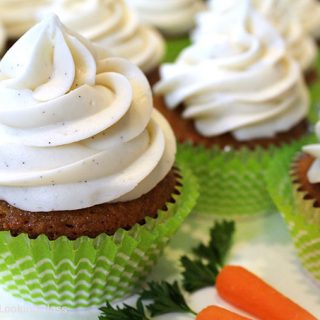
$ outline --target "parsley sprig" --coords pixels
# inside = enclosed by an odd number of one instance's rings
[[[183,274],[183,286],[189,292],[193,292],[203,288],[213,285],[217,276],[224,265],[232,244],[233,236],[235,230],[235,226],[234,222],[223,221],[215,224],[210,231],[210,239],[207,245],[201,244],[193,250],[195,260],[183,255],[181,262],[184,269]],[[172,313],[183,313],[196,314],[188,305],[177,282],[171,284],[167,282],[150,282],[142,293],[137,303],[136,307],[125,305],[121,308],[115,308],[109,303],[100,309],[102,313],[98,320],[150,320],[146,314],[146,308],[152,317]],[[148,302],[152,302],[145,308],[142,302]]]
[[[214,284],[217,276],[224,265],[232,244],[234,232],[235,232],[235,224],[231,221],[224,221],[220,222],[217,222],[210,231],[210,239],[208,245],[201,244],[193,250],[193,254],[197,257],[193,260],[186,256],[181,257],[181,263],[184,269],[183,274],[183,286],[185,290],[191,293]]]
[[[170,313],[190,313],[195,314],[190,308],[187,304],[177,282],[175,282],[172,284],[165,282],[155,283],[157,282],[152,282],[148,284],[148,288],[141,295],[141,300],[152,300],[153,302],[147,307],[151,314],[151,316],[157,316]]]
[[[100,311],[103,313],[99,316],[99,320],[120,320],[118,319],[125,320],[149,320],[151,319],[147,317],[145,313],[145,309],[143,305],[141,300],[138,300],[136,307],[132,307],[130,306],[125,304],[122,309],[118,307],[117,308],[113,308],[111,304],[107,302],[105,307],[100,308]]]

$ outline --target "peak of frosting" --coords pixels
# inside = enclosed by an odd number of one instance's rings
[[[130,0],[126,0],[128,4],[135,9],[143,21],[158,28],[162,33],[169,35],[180,35],[189,32],[194,26],[194,19],[196,14],[205,8],[203,0]]]
[[[82,1],[70,0],[60,0],[55,2],[52,6],[48,6],[43,12],[51,11],[56,13],[64,24],[85,37],[107,49],[111,54],[128,59],[132,62],[140,67],[146,73],[151,71],[158,66],[164,54],[164,42],[160,34],[152,28],[142,25],[133,11],[128,8],[123,0],[86,0]]]
[[[152,93],[147,80],[138,67],[121,58],[111,58],[100,59],[95,47],[82,37],[64,27],[56,16],[50,16],[25,34],[7,53],[0,63],[0,198],[21,209],[32,211],[50,211],[79,209],[106,202],[133,200],[148,192],[162,180],[172,167],[175,154],[175,140],[171,130],[167,123],[158,113],[153,111]]]
[[[278,31],[284,39],[288,49],[293,58],[297,60],[301,66],[303,70],[309,69],[315,62],[317,51],[317,46],[311,35],[311,31],[305,26],[305,21],[303,23],[301,11],[304,11],[306,15],[306,9],[303,5],[310,1],[306,0],[297,0],[293,1],[283,0],[253,0],[253,3],[256,9],[268,19]],[[312,17],[314,15],[318,16],[318,31],[320,35],[320,3],[313,6],[314,12],[311,10],[307,15]],[[291,10],[287,10],[289,6]]]
[[[156,93],[164,95],[168,108],[175,108],[182,104],[184,105],[183,117],[194,120],[196,128],[200,134],[209,137],[231,132],[237,140],[248,140],[256,138],[271,137],[280,132],[289,130],[306,116],[309,104],[307,90],[302,79],[300,68],[296,62],[292,60],[286,51],[285,44],[274,28],[257,13],[253,10],[249,0],[239,1],[231,0],[217,3],[217,10],[208,11],[199,15],[193,45],[183,51],[175,63],[164,65],[161,70],[162,80],[155,87]]]

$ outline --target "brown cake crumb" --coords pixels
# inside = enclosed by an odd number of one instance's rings
[[[315,200],[314,207],[320,207],[320,183],[316,183],[314,184],[310,183],[308,179],[307,174],[311,166],[315,159],[315,158],[310,155],[305,153],[301,153],[294,163],[292,169],[292,176],[296,179],[292,182],[297,185],[301,187],[297,191],[306,192],[304,199],[308,200],[312,199]]]
[[[156,68],[156,69],[150,72],[146,75],[151,87],[157,83],[160,79],[159,68]]]
[[[166,203],[173,202],[172,195],[177,193],[177,187],[179,184],[177,180],[178,174],[176,170],[172,169],[164,179],[152,190],[138,199],[127,202],[110,204],[107,203],[84,209],[71,211],[41,212],[36,213],[24,211],[14,207],[3,201],[0,201],[0,231],[11,231],[11,234],[15,236],[21,233],[27,233],[31,239],[43,234],[47,235],[51,241],[61,236],[66,236],[70,239],[75,239],[82,236],[95,237],[103,233],[113,235],[119,228],[129,229],[138,223],[143,225],[145,217],[151,217],[155,218],[159,209],[165,209]]]
[[[199,134],[195,129],[193,121],[184,119],[180,116],[183,110],[183,105],[174,110],[169,110],[165,105],[164,98],[155,95],[154,100],[155,107],[164,115],[171,125],[177,138],[180,143],[190,141],[196,145],[203,145],[208,148],[214,146],[218,146],[222,148],[231,147],[238,149],[242,147],[246,147],[250,149],[254,149],[259,146],[267,148],[273,145],[280,146],[298,139],[308,132],[308,124],[306,120],[302,121],[287,132],[279,133],[272,138],[253,139],[249,141],[238,141],[229,133],[213,137],[205,137]]]

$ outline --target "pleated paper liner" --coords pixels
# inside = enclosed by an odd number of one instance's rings
[[[254,150],[243,148],[239,150],[222,150],[218,148],[207,149],[202,146],[195,146],[190,143],[180,144],[178,150],[178,157],[186,161],[193,171],[199,182],[200,194],[195,211],[197,213],[222,217],[242,218],[256,216],[269,213],[275,211],[275,207],[266,187],[265,178],[268,167],[272,162],[275,155],[283,148],[289,146],[294,149],[299,150],[299,142],[295,142],[281,147],[272,147],[265,149],[259,147]],[[304,141],[303,137],[300,141]]]
[[[308,119],[311,124],[316,124],[319,118],[320,112],[320,49],[317,56],[317,58],[315,68],[314,73],[315,71],[315,78],[313,82],[308,86],[310,97],[311,102],[309,112]]]
[[[270,167],[267,176],[267,183],[270,194],[288,226],[296,251],[301,263],[307,272],[311,275],[314,280],[320,284],[320,224],[313,219],[319,210],[313,207],[313,201],[301,198],[305,195],[298,191],[298,186],[293,183],[294,179],[291,175],[291,167],[297,153],[296,147],[288,146],[279,153]],[[299,144],[300,150],[302,146],[315,142],[314,138],[304,140],[303,144]]]
[[[129,231],[120,229],[113,237],[103,234],[94,239],[83,237],[73,241],[63,237],[51,242],[44,234],[36,239],[30,239],[25,233],[13,238],[9,232],[0,232],[0,266],[1,286],[14,296],[39,305],[61,306],[69,308],[100,306],[106,302],[121,299],[137,291],[161,254],[165,246],[189,214],[194,206],[198,196],[198,191],[196,179],[185,165],[179,164],[181,179],[181,186],[177,187],[179,195],[173,194],[174,202],[167,203],[167,211],[159,211],[157,219],[147,218],[145,225],[136,225]]]

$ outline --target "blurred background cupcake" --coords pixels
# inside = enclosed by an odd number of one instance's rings
[[[315,34],[317,29],[320,33],[320,4],[314,1],[313,3],[314,11],[310,10],[310,4],[312,1],[305,1],[298,0],[294,1],[280,0],[253,0],[256,9],[267,18],[280,33],[287,45],[288,51],[296,61],[298,61],[303,71],[305,72],[307,80],[310,83],[317,79],[316,70],[317,46],[316,41],[312,34]],[[310,19],[310,25],[306,25],[305,16],[308,10]],[[312,22],[313,16],[317,17],[317,25]],[[308,9],[304,6],[308,5]]]
[[[14,42],[18,39],[31,27],[37,22],[37,13],[39,9],[46,4],[50,3],[50,0],[32,0],[28,1],[24,0],[0,0],[0,19],[3,23],[8,37],[7,49],[11,47]]]
[[[173,62],[182,49],[190,44],[189,35],[190,31],[195,27],[195,17],[197,13],[206,9],[206,5],[204,0],[126,0],[129,6],[131,6],[138,14],[142,21],[157,28],[166,38],[167,52],[165,59],[166,62]]]
[[[123,57],[129,60],[140,67],[147,76],[150,82],[153,83],[159,79],[158,72],[158,68],[165,54],[165,43],[160,33],[154,28],[141,24],[136,14],[130,9],[127,6],[123,0],[57,0],[40,13],[43,17],[52,12],[58,15],[62,22],[71,29],[104,48],[114,56]]]
[[[34,303],[55,306],[77,307],[100,306],[107,300],[121,299],[139,289],[140,283],[147,275],[161,253],[163,248],[190,212],[196,201],[197,185],[189,171],[175,162],[176,144],[174,135],[166,120],[153,108],[152,95],[149,83],[140,69],[125,59],[109,57],[100,59],[95,46],[84,38],[63,26],[56,16],[51,16],[24,34],[0,61],[0,138],[0,177],[0,229],[0,274],[3,287],[14,295]]]
[[[288,53],[285,43],[275,28],[256,11],[249,0],[233,1],[216,1],[215,9],[199,15],[193,45],[183,50],[175,63],[165,64],[161,67],[161,81],[155,86],[156,106],[169,120],[181,145],[180,152],[187,154],[200,181],[201,194],[196,211],[207,213],[242,215],[264,213],[272,211],[272,202],[266,190],[264,176],[269,163],[276,151],[295,140],[308,133],[307,117],[309,106],[309,96],[299,64]]]
[[[288,147],[277,155],[269,169],[267,175],[268,189],[278,209],[287,224],[299,258],[301,263],[309,275],[320,285],[320,144],[313,137],[300,144],[301,149],[297,152],[296,148]],[[317,123],[316,130],[318,141],[320,138],[320,123]]]

